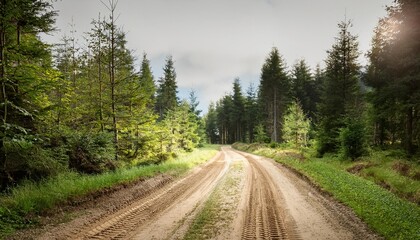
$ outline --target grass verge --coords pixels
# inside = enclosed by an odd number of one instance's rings
[[[169,174],[173,176],[179,176],[186,173],[190,169],[208,160],[217,153],[219,146],[215,145],[208,145],[203,148],[197,149],[190,153],[184,153],[175,159],[166,161],[162,164],[128,168],[102,174],[98,175],[83,175],[73,172],[69,172],[63,173],[53,178],[45,180],[39,183],[27,182],[11,190],[10,194],[6,195],[0,195],[0,239],[1,239],[11,234],[18,229],[22,229],[34,224],[33,220],[35,215],[59,205],[64,204],[71,199],[81,197],[104,189],[113,187],[122,184],[126,184],[137,180],[141,178],[149,178],[159,174]]]
[[[420,207],[414,203],[404,200],[369,180],[350,173],[338,166],[336,162],[332,164],[332,160],[318,159],[313,158],[309,159],[302,159],[300,154],[292,151],[262,147],[252,147],[242,144],[235,144],[235,148],[271,158],[283,164],[296,170],[306,176],[323,190],[329,193],[339,201],[352,208],[356,214],[374,230],[381,235],[388,239],[420,239]]]

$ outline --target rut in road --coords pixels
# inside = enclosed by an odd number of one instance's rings
[[[245,215],[245,220],[242,235],[242,239],[300,239],[293,221],[285,221],[286,215],[283,213],[286,211],[284,202],[281,202],[282,197],[276,188],[270,176],[264,168],[259,164],[257,160],[250,156],[242,155],[246,158],[249,163],[250,176],[249,181],[250,190],[248,200],[248,204]]]
[[[161,212],[169,208],[179,199],[185,198],[194,192],[199,187],[204,185],[212,184],[217,177],[221,174],[223,169],[226,168],[223,154],[220,154],[215,160],[206,165],[199,171],[190,175],[171,185],[158,190],[145,199],[140,200],[131,204],[127,207],[116,212],[107,217],[85,227],[73,239],[124,239],[129,238],[131,234],[143,224],[157,216]]]

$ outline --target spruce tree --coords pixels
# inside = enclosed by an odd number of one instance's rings
[[[157,91],[156,108],[157,112],[162,120],[168,110],[173,110],[178,104],[178,99],[177,95],[178,91],[177,89],[176,74],[174,66],[174,62],[172,56],[168,56],[166,59],[166,63],[163,69],[164,73],[163,77],[159,79],[159,86]]]
[[[144,53],[140,68],[140,74],[139,78],[141,90],[141,92],[143,95],[142,97],[148,107],[152,107],[155,103],[156,86],[154,80],[150,64],[150,62],[147,58],[147,54],[145,53]]]
[[[359,113],[360,89],[359,81],[360,71],[360,67],[357,61],[359,55],[357,37],[348,32],[351,25],[350,21],[344,21],[338,24],[339,28],[339,33],[331,50],[327,51],[328,55],[326,62],[325,77],[321,102],[319,106],[319,112],[321,118],[318,131],[318,151],[321,156],[326,152],[336,151],[340,145],[338,137],[341,128],[345,127],[345,122],[347,118],[355,118],[360,117]]]
[[[246,142],[251,143],[255,141],[255,129],[259,122],[261,118],[260,110],[258,102],[258,98],[256,89],[255,88],[252,83],[251,83],[247,90],[247,93],[245,101],[245,126],[246,138]]]
[[[244,132],[245,114],[245,99],[243,95],[241,87],[239,78],[235,78],[233,85],[232,104],[232,106],[231,117],[230,117],[233,134],[233,142],[237,142],[240,141],[244,142],[245,138]]]
[[[215,105],[212,101],[209,106],[207,114],[204,116],[205,122],[206,136],[207,134],[208,143],[213,144],[219,143],[219,131],[217,121],[217,114]]]
[[[295,100],[289,107],[287,113],[284,118],[284,140],[296,148],[299,149],[307,146],[309,134],[310,126],[310,121],[305,114],[302,107],[298,100]]]
[[[310,71],[310,69],[306,62],[302,59],[296,63],[293,67],[292,72],[292,96],[300,103],[303,110],[306,116],[310,118],[314,118],[316,113],[317,93],[316,94],[317,87],[314,79]]]
[[[261,71],[260,88],[259,87],[260,100],[263,107],[263,113],[267,120],[266,122],[266,126],[273,142],[277,142],[282,140],[282,121],[289,101],[290,91],[290,81],[287,75],[284,61],[280,55],[277,48],[273,48],[269,55],[266,59]]]

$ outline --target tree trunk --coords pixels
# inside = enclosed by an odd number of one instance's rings
[[[413,142],[413,116],[414,108],[410,106],[407,110],[406,130],[405,143],[405,148],[406,150],[410,155],[414,153]]]
[[[111,50],[110,69],[110,73],[111,95],[111,107],[112,115],[114,139],[115,155],[115,159],[117,162],[118,158],[118,136],[117,127],[116,108],[115,103],[116,105],[115,86],[116,88],[115,79],[115,40],[116,42],[115,35],[115,24],[114,13],[116,5],[113,0],[110,7],[111,11]]]
[[[273,142],[277,142],[278,141],[277,136],[277,92],[275,89],[274,93],[273,110],[273,133],[272,140]]]
[[[102,90],[103,92],[102,85],[102,73],[101,54],[102,49],[101,46],[101,27],[100,16],[99,14],[98,21],[99,26],[98,41],[98,52],[97,56],[98,70],[99,92],[99,112],[100,128],[102,133],[104,131],[103,112],[103,103]]]

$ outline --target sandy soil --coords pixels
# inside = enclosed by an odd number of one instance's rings
[[[242,180],[236,186],[240,188],[237,198],[221,198],[228,202],[238,198],[237,204],[226,203],[220,205],[233,206],[234,218],[225,218],[226,223],[218,225],[223,227],[216,239],[378,239],[351,210],[319,192],[306,181],[299,177],[291,171],[272,160],[233,150],[229,147],[224,147],[220,153],[206,164],[195,169],[184,178],[175,180],[165,176],[160,176],[144,181],[132,186],[81,204],[76,209],[67,209],[66,217],[73,219],[57,225],[57,221],[52,221],[41,228],[24,231],[14,236],[13,239],[182,239],[187,230],[218,183],[225,179],[231,164],[240,162],[241,168],[236,168],[235,176],[241,176]],[[57,218],[63,218],[63,214],[57,214]],[[226,191],[230,188],[220,187]]]

